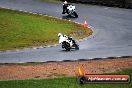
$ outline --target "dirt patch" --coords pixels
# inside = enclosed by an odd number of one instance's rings
[[[75,76],[75,72],[77,71],[78,67],[83,65],[86,73],[91,74],[96,74],[111,73],[116,71],[119,70],[127,68],[132,68],[132,58],[117,58],[115,59],[109,59],[93,60],[83,61],[67,62],[56,62],[42,63],[22,64],[1,64],[0,67],[0,80],[19,80],[24,79],[41,78],[53,78],[58,77],[71,76]]]

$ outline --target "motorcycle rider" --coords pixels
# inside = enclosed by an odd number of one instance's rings
[[[63,3],[63,10],[62,14],[65,14],[67,10],[68,2],[65,0]]]
[[[74,43],[75,45],[75,41],[72,37],[68,37],[68,36],[61,33],[58,33],[59,41],[59,43],[63,43],[61,42],[68,40],[70,44],[71,47]]]
[[[78,44],[77,45],[75,41],[72,37],[68,37],[68,36],[61,33],[58,33],[59,40],[59,44],[62,44],[62,49],[63,48],[65,48],[66,49],[64,45],[63,46],[63,42],[64,44],[65,42],[69,44],[68,47],[76,47],[74,48],[78,50],[79,49]],[[68,48],[68,50],[69,50],[69,49]]]
[[[68,36],[66,35],[61,34],[63,33],[58,33],[59,41],[59,43],[63,43],[61,42],[68,40]]]
[[[59,43],[63,43],[61,42],[68,40],[71,46],[76,43],[74,39],[72,37],[68,37],[68,36],[61,33],[58,34],[59,39]]]
[[[68,39],[70,42],[71,40],[73,44],[77,43],[75,41],[72,37],[68,37]]]

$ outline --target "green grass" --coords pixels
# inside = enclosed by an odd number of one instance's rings
[[[0,81],[0,88],[132,88],[132,83],[131,81],[129,85],[129,83],[127,84],[88,84],[80,85],[76,83],[76,78],[74,77],[66,77],[64,78],[47,79],[40,79],[36,80],[38,79],[34,80],[36,79],[25,80],[21,80],[7,81]],[[118,71],[117,73],[124,74],[130,74],[132,79],[132,69],[126,69],[122,71]]]
[[[74,37],[77,39],[88,36],[92,33],[91,30],[86,30],[81,26],[74,23],[60,20],[54,18],[50,18],[45,16],[33,15],[28,13],[24,13],[15,11],[12,11],[4,9],[0,9],[0,51],[5,50],[28,47],[39,46],[46,46],[46,45],[58,43],[58,39],[57,34],[60,32]]]

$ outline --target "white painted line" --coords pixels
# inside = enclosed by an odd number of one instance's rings
[[[107,57],[101,57],[104,58],[109,58]]]
[[[49,16],[47,17],[51,17],[53,16]]]
[[[123,57],[121,56],[115,56],[118,57]]]
[[[6,9],[10,9],[12,8],[8,8]]]
[[[58,18],[61,20],[62,20],[62,18]]]
[[[17,49],[16,49],[17,52],[21,50]]]
[[[44,15],[47,16],[49,15]]]
[[[74,23],[79,24],[78,22],[74,22]]]
[[[7,8],[5,7],[0,7],[3,8]]]
[[[87,38],[83,39],[86,40],[87,40]]]
[[[38,49],[35,47],[33,47],[33,49]]]
[[[43,48],[41,45],[39,48]]]
[[[34,13],[32,12],[28,12],[32,14]]]
[[[22,12],[24,10],[18,10]]]
[[[103,8],[105,9],[109,9],[109,7],[105,7],[107,8]]]
[[[38,14],[42,16],[44,14]]]
[[[62,60],[58,60],[56,61],[63,62],[63,60]]]
[[[23,11],[27,13],[29,11]]]
[[[89,25],[88,28],[90,28]]]
[[[45,47],[49,47],[51,46],[47,46]]]
[[[36,13],[31,13],[34,14],[38,14]]]
[[[13,9],[11,10],[15,10],[17,9]]]
[[[27,50],[32,48],[25,48],[22,50]]]

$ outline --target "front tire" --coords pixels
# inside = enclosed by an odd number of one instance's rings
[[[63,42],[63,47],[67,50],[65,51],[70,51],[71,48],[69,43],[65,42]]]
[[[79,45],[75,44],[75,49],[78,50],[79,50]]]
[[[70,51],[70,48],[66,48],[65,47],[66,51]]]
[[[77,19],[78,18],[78,14],[74,11],[74,15]]]
[[[69,43],[66,42],[65,50],[66,49],[68,51],[70,51],[71,48]]]

